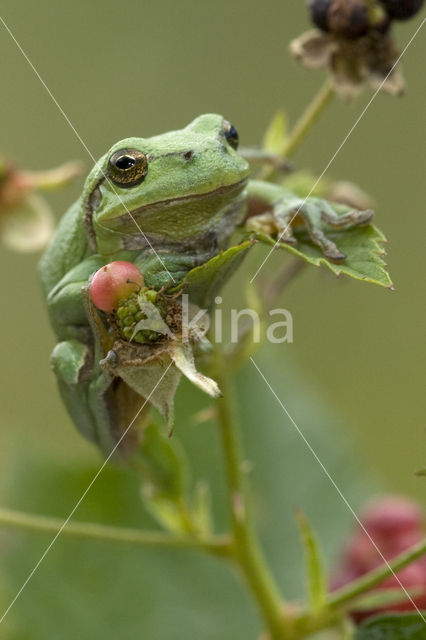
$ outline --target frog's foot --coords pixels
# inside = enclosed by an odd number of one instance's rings
[[[368,225],[373,217],[374,213],[372,210],[368,210],[360,211],[355,209],[349,210],[346,214],[339,215],[335,212],[329,203],[324,200],[318,199],[313,199],[302,205],[300,213],[304,221],[309,234],[314,243],[318,245],[322,250],[325,256],[332,262],[341,262],[347,257],[340,251],[335,243],[329,240],[321,228],[321,222],[325,223],[335,229],[341,229]]]
[[[313,243],[321,249],[325,257],[332,262],[342,262],[347,257],[339,249],[335,243],[329,239],[323,229],[324,223],[334,229],[338,229],[368,225],[375,213],[370,210],[363,211],[351,210],[342,215],[338,215],[327,201],[315,198],[311,198],[307,200],[293,200],[290,205],[280,201],[274,204],[271,211],[249,219],[246,224],[251,230],[260,231],[273,235],[277,234],[277,241],[294,244],[293,228],[303,223]]]
[[[371,221],[374,215],[374,211],[370,209],[362,210],[353,209],[342,215],[337,215],[331,206],[327,201],[318,199],[316,201],[321,210],[321,214],[322,220],[332,227],[338,229],[354,226],[367,226]]]

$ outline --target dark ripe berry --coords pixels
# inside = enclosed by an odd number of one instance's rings
[[[329,31],[328,20],[328,10],[331,5],[333,0],[309,0],[308,4],[310,11],[312,21],[317,27],[323,31],[327,32]]]
[[[424,3],[424,0],[380,0],[382,5],[385,7],[390,17],[397,20],[405,20],[409,19],[417,13],[422,7]]]
[[[348,39],[356,39],[366,35],[370,27],[369,17],[367,7],[364,0],[334,0],[329,9],[328,14],[328,20],[329,30],[333,33]]]

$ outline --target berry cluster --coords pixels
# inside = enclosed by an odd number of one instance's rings
[[[424,4],[424,0],[377,0],[375,4],[369,3],[364,0],[309,0],[309,5],[312,22],[322,31],[353,40],[364,36],[371,32],[385,33],[389,30],[392,20],[407,20],[416,14]]]
[[[424,538],[424,514],[417,504],[404,498],[390,496],[373,500],[363,512],[361,519],[363,524],[369,535],[361,528],[357,530],[347,544],[343,554],[340,570],[333,583],[333,588],[337,588],[350,582],[382,564],[383,560],[376,550],[369,537],[371,537],[387,561],[393,558]],[[394,577],[387,579],[379,588],[384,589],[400,589],[400,582],[408,591],[414,590],[420,594],[413,599],[419,609],[426,609],[426,556],[398,572],[398,580]],[[386,607],[386,610],[407,611],[414,607],[408,599],[397,604]],[[358,620],[365,617],[365,613],[354,615]]]
[[[157,301],[158,293],[154,290],[143,287],[138,293],[133,293],[127,298],[121,299],[115,312],[115,320],[119,331],[126,340],[131,340],[143,344],[155,341],[162,335],[154,330],[146,328],[138,330],[137,325],[141,320],[147,320],[147,314],[141,307],[145,303],[150,303],[154,305]],[[161,317],[165,316],[158,308]]]
[[[153,342],[161,336],[161,332],[154,330],[163,327],[163,320],[166,314],[158,300],[158,292],[145,286],[143,276],[135,264],[125,261],[116,261],[103,266],[92,276],[90,284],[90,294],[92,301],[97,308],[107,314],[120,335],[126,340],[131,340],[142,344]],[[154,328],[144,328],[138,329],[137,324],[148,319],[147,313],[151,314],[149,325]]]

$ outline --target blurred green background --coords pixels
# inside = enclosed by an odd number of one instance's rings
[[[258,357],[264,372],[356,507],[364,496],[379,491],[402,492],[424,500],[426,483],[412,473],[426,463],[424,368],[425,355],[424,250],[425,85],[424,80],[425,34],[421,33],[405,56],[404,67],[409,89],[403,100],[379,95],[331,167],[329,176],[356,181],[378,201],[376,222],[388,235],[388,262],[397,290],[393,293],[308,267],[286,293],[282,302],[294,317],[295,344],[265,348]],[[296,66],[287,53],[287,43],[309,26],[303,1],[203,0],[58,2],[2,0],[2,16],[95,157],[100,156],[115,140],[132,135],[147,136],[183,126],[200,113],[221,112],[236,125],[243,145],[257,144],[275,109],[283,105],[293,123],[322,82],[321,72],[308,72]],[[13,640],[86,637],[96,639],[148,637],[157,639],[253,637],[258,622],[245,594],[225,567],[187,554],[148,552],[60,539],[7,618],[1,636]],[[0,459],[0,504],[65,517],[100,464],[99,454],[76,432],[61,405],[48,363],[53,341],[35,272],[37,257],[2,252],[0,258],[3,294]],[[248,365],[239,377],[238,385],[249,457],[253,460],[261,530],[278,579],[292,596],[301,596],[301,559],[290,509],[297,504],[307,511],[321,533],[330,559],[351,523],[351,516],[255,372]],[[91,167],[91,160],[6,31],[0,26],[2,151],[26,168],[45,169],[77,157]],[[214,506],[219,522],[223,524],[223,484],[214,426],[196,426],[190,416],[207,403],[201,395],[184,384],[178,395],[177,434],[183,438],[197,474],[211,480],[216,496]],[[100,479],[77,514],[77,518],[154,527],[139,505],[137,481],[128,471],[111,469]],[[320,173],[371,96],[368,91],[350,107],[336,99],[295,157],[297,166]],[[0,609],[6,607],[50,540],[40,535],[1,533]],[[81,190],[81,180],[50,199],[59,217]],[[252,275],[263,257],[260,250],[252,256],[227,293],[238,296],[247,275]],[[397,41],[403,46],[416,28],[415,20],[396,28]],[[262,277],[272,277],[284,255],[269,260]]]

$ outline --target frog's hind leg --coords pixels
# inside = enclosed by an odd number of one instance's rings
[[[146,412],[139,412],[143,400],[119,378],[115,378],[104,371],[94,362],[92,349],[79,340],[71,339],[57,344],[52,353],[51,360],[52,366],[57,378],[58,385],[61,396],[69,414],[81,433],[104,451],[107,456],[119,445],[118,452],[122,454],[133,449],[137,443],[138,435],[139,417],[145,417]],[[122,437],[126,430],[126,437]],[[134,421],[137,414],[138,420]]]
[[[60,393],[67,410],[75,424],[83,435],[93,442],[98,442],[97,425],[89,405],[89,391],[91,362],[92,358],[89,348],[78,340],[73,339],[60,342],[55,346],[51,356],[51,364],[56,376]]]
[[[301,203],[296,209],[291,220],[291,224],[299,224],[299,220],[302,219],[305,225],[311,239],[322,251],[325,257],[332,262],[341,262],[346,259],[346,255],[340,251],[335,243],[328,238],[322,229],[322,211],[316,201],[308,200]]]
[[[320,247],[323,253],[328,260],[335,263],[339,263],[345,260],[346,256],[337,246],[333,241],[329,239],[323,229],[323,222],[335,229],[340,229],[353,226],[364,226],[369,224],[375,212],[369,210],[363,211],[351,210],[346,213],[339,215],[335,212],[329,203],[324,200],[313,198],[305,201],[300,204],[297,210],[297,215],[294,220],[297,225],[299,215],[303,219],[307,230],[313,242]]]
[[[313,202],[306,202],[301,205],[298,213],[304,221],[307,230],[311,239],[316,245],[320,247],[325,257],[332,262],[340,262],[346,259],[346,255],[340,251],[335,243],[328,238],[321,228],[322,214],[320,209]]]
[[[296,244],[297,242],[293,234],[292,223],[297,215],[297,208],[286,206],[281,202],[279,201],[273,205],[273,216],[275,221],[277,232],[277,241],[289,244]]]

